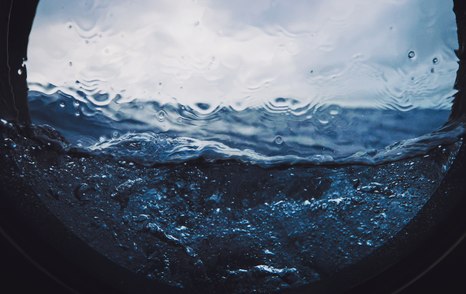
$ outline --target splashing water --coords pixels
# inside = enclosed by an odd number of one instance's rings
[[[31,110],[35,122],[49,124],[63,133],[71,143],[98,152],[135,158],[147,163],[185,160],[202,156],[208,158],[234,158],[261,164],[300,162],[325,163],[359,162],[377,163],[422,153],[433,146],[456,139],[463,130],[461,126],[444,131],[438,131],[447,121],[455,91],[453,87],[458,66],[454,49],[458,47],[455,19],[452,7],[438,1],[333,1],[294,1],[292,5],[285,0],[239,1],[131,1],[88,1],[70,2],[43,0],[40,5],[30,39],[28,68]]]
[[[454,50],[458,45],[453,7],[435,0],[347,0],[257,0],[253,1],[199,0],[101,0],[75,1],[41,0],[29,43],[28,73],[30,110],[34,122],[49,124],[54,128],[32,126],[27,132],[4,120],[0,121],[1,163],[4,167],[5,190],[16,191],[19,183],[8,179],[19,177],[63,224],[98,252],[119,265],[160,285],[164,284],[181,289],[215,293],[231,289],[231,293],[270,292],[310,285],[333,277],[376,252],[411,222],[438,188],[462,146],[463,125],[448,121],[456,92],[454,85],[458,63]]]

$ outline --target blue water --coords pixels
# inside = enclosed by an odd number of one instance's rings
[[[239,112],[229,108],[222,108],[203,116],[194,110],[181,106],[176,107],[144,102],[124,104],[111,116],[95,109],[89,109],[89,105],[76,103],[72,98],[59,92],[49,95],[37,92],[30,92],[31,113],[34,123],[51,125],[63,134],[72,146],[91,152],[105,154],[149,164],[169,162],[180,162],[201,157],[208,160],[223,159],[236,159],[261,165],[306,163],[321,164],[361,163],[376,164],[422,154],[438,145],[455,141],[463,132],[462,124],[441,130],[446,125],[450,111],[441,109],[415,109],[407,111],[401,111],[393,109],[345,108],[332,105],[306,109],[300,113],[285,111],[272,111],[266,108],[245,109]],[[136,112],[159,115],[156,125],[146,123],[143,115],[140,121],[130,117]]]

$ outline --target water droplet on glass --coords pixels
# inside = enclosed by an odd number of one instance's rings
[[[434,64],[438,64],[439,63],[439,59],[435,57],[432,61],[433,63]]]
[[[166,112],[162,110],[158,112],[157,116],[159,121],[161,121],[161,122],[165,120],[166,114]]]
[[[280,136],[276,136],[274,140],[275,144],[279,145],[283,144],[284,141],[282,137]]]
[[[77,113],[76,111],[74,115],[77,117],[81,116],[80,115],[80,113],[78,110]]]
[[[210,106],[210,104],[206,103],[197,103],[195,104],[199,109],[204,111],[209,110]]]
[[[64,102],[60,102],[59,105],[60,108],[64,108],[65,107],[65,103]]]
[[[329,114],[333,116],[335,116],[339,114],[339,110],[337,109],[334,109],[330,110]]]
[[[72,61],[68,61],[70,62],[68,63],[70,67],[74,65],[73,64]]]
[[[18,69],[18,75],[22,75],[22,70],[20,69]]]
[[[78,108],[80,105],[78,101],[73,101],[73,106],[76,108]]]
[[[416,55],[414,51],[409,51],[408,56],[410,59],[413,59]]]

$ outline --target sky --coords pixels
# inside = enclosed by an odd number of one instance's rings
[[[98,106],[105,106],[118,97],[120,103],[135,100],[156,101],[162,104],[177,103],[194,107],[200,103],[208,105],[212,109],[218,106],[229,106],[238,110],[275,103],[277,97],[293,98],[296,103],[289,106],[298,108],[304,105],[335,104],[348,107],[448,108],[454,91],[453,86],[458,66],[454,51],[458,46],[453,1],[437,0],[291,0],[147,0],[79,1],[41,0],[31,34],[28,55],[28,80],[32,90],[45,91],[45,85],[52,84],[62,91]],[[86,98],[76,95],[77,90],[86,93]]]

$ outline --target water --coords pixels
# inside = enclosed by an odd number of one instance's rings
[[[0,178],[5,190],[15,192],[21,182],[66,228],[111,261],[153,282],[196,293],[230,293],[273,292],[328,282],[333,288],[346,286],[330,279],[370,258],[409,224],[436,192],[462,146],[463,124],[448,120],[456,92],[454,85],[458,63],[454,50],[458,47],[452,4],[433,0],[331,1],[231,1],[197,0],[189,1],[75,1],[41,0],[30,39],[28,69],[30,111],[35,125],[26,130],[2,120],[0,126]],[[404,256],[409,247],[402,243],[394,256]],[[372,267],[364,266],[371,271],[361,275],[361,281],[376,273]],[[424,240],[415,233],[402,240]],[[430,221],[422,231],[429,232]]]
[[[423,233],[436,226],[430,217],[420,230],[403,232],[402,243],[392,248],[384,244],[395,237],[421,210],[431,197],[454,162],[463,141],[431,149],[426,155],[378,165],[297,166],[263,167],[236,160],[211,163],[199,161],[153,166],[141,166],[131,161],[119,160],[93,153],[65,152],[57,145],[62,141],[59,134],[48,128],[32,126],[33,139],[26,136],[24,130],[4,121],[0,122],[0,181],[5,192],[21,209],[28,208],[29,196],[35,200],[31,208],[37,216],[43,204],[70,231],[106,258],[152,282],[154,286],[168,285],[188,293],[270,293],[289,289],[299,291],[302,286],[328,287],[345,287],[347,282],[362,281],[386,267],[377,258],[375,267],[367,266],[366,262],[388,248],[388,261],[395,262],[419,241],[425,240]],[[52,243],[61,224],[44,228],[44,222],[33,222],[30,227],[41,226],[37,231]],[[344,271],[353,273],[359,261],[364,261],[360,278],[352,276],[346,283],[337,283],[332,279]],[[67,254],[76,246],[56,246]],[[436,195],[443,201],[448,194],[448,190]],[[91,275],[94,268],[92,259],[88,268]],[[107,273],[99,268],[98,277]]]
[[[297,1],[290,5],[287,1],[273,0],[256,1],[252,4],[244,1],[132,1],[89,1],[65,3],[55,0],[41,1],[30,39],[28,71],[32,117],[35,122],[49,124],[58,130],[74,145],[95,153],[126,157],[147,164],[184,161],[200,157],[211,159],[234,159],[263,165],[302,163],[333,164],[357,162],[375,164],[422,154],[437,145],[454,141],[463,131],[462,126],[442,128],[447,121],[455,92],[454,83],[459,63],[453,50],[458,47],[455,18],[451,6],[439,1],[345,1]]]

